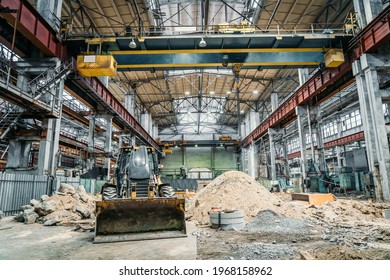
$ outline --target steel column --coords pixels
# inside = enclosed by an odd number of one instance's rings
[[[279,103],[278,94],[277,92],[272,92],[270,97],[271,99],[271,109],[273,113],[279,106],[278,107]]]
[[[354,7],[359,16],[359,26],[362,28],[367,25],[367,23],[371,22],[383,9],[383,7],[382,0],[353,0]]]
[[[255,178],[256,174],[256,170],[255,153],[255,144],[253,143],[249,146],[248,151],[248,161],[247,163],[248,175],[252,177],[253,178]]]
[[[107,168],[107,180],[110,180],[110,155],[112,151],[112,130],[113,126],[112,123],[113,117],[109,115],[106,115],[104,116],[107,124],[106,128],[105,137],[105,147],[104,151],[109,155],[105,158],[105,168]]]
[[[277,180],[276,173],[276,165],[275,150],[275,146],[274,137],[277,132],[277,131],[271,128],[269,128],[268,131],[270,147],[270,151],[271,169],[271,180]]]
[[[48,23],[49,23],[52,28],[58,32],[60,31],[60,24],[62,5],[62,0],[55,0],[57,1],[49,0],[38,0],[36,6],[37,4],[37,9],[38,11],[46,21]]]
[[[307,175],[308,167],[306,152],[306,136],[304,126],[304,122],[307,111],[305,107],[301,106],[297,106],[296,108],[296,112],[298,124],[298,128],[299,138],[300,149],[301,161],[300,160],[301,165],[302,179],[306,179]]]
[[[359,97],[360,111],[362,116],[364,133],[366,140],[367,153],[370,171],[374,174],[374,180],[376,187],[376,197],[380,200],[390,201],[390,155],[386,124],[384,118],[382,96],[388,95],[388,89],[384,90],[380,90],[379,85],[379,77],[376,69],[381,66],[377,63],[385,63],[371,54],[363,54],[360,59],[353,64],[353,71],[356,78]],[[386,49],[387,58],[389,54]]]

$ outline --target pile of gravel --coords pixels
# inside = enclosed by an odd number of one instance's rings
[[[286,217],[278,214],[270,210],[266,210],[258,213],[255,219],[246,224],[244,231],[251,232],[259,232],[272,234],[301,235],[310,234],[310,230],[309,223],[305,220]]]

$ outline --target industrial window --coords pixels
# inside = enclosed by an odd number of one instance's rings
[[[324,125],[322,130],[323,138],[329,137],[334,135],[338,133],[337,124],[337,122],[335,121],[328,123]]]
[[[287,145],[288,153],[291,153],[299,149],[299,138],[294,138],[289,141]]]
[[[358,109],[354,111],[346,115],[345,115],[341,118],[342,126],[342,131],[345,131],[362,125],[362,122],[360,113],[359,109]]]

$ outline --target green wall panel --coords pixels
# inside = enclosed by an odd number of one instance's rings
[[[213,148],[211,147],[186,147],[185,150],[184,161],[183,165],[183,157],[181,148],[172,148],[172,154],[167,154],[165,159],[162,159],[161,163],[165,166],[162,170],[162,175],[172,176],[176,174],[177,176],[180,172],[180,166],[185,165],[189,170],[192,168],[208,168],[214,171],[216,177],[224,172],[237,169],[236,161],[237,154],[234,153],[234,147],[228,147],[226,148],[217,146]]]
[[[186,165],[188,169],[195,168],[207,168],[211,169],[211,147],[186,147]]]

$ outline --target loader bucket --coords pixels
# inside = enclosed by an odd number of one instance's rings
[[[186,237],[185,212],[185,203],[184,199],[172,198],[139,198],[137,199],[114,199],[110,200],[96,201],[96,222],[94,243],[117,242],[124,241],[143,240],[182,237]]]

